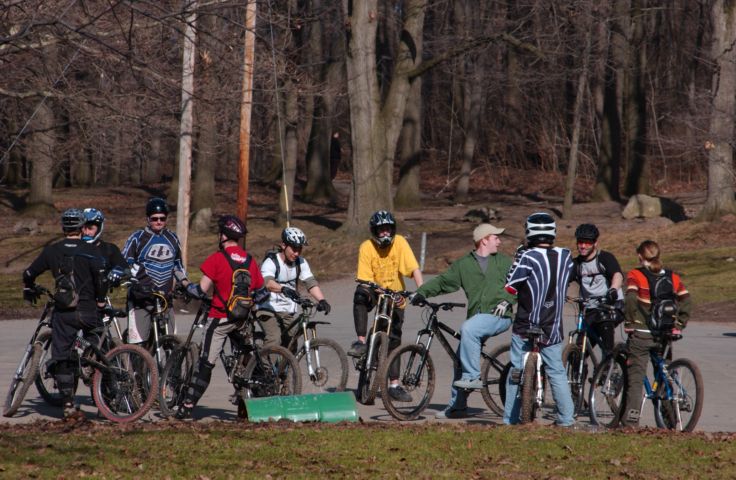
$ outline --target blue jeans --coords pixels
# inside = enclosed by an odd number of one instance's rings
[[[561,356],[564,345],[562,342],[557,344],[544,347],[541,351],[542,362],[545,366],[546,377],[551,387],[552,395],[557,407],[557,418],[555,424],[563,426],[568,426],[574,423],[574,407],[566,373]],[[506,382],[506,394],[504,416],[503,420],[505,424],[518,424],[520,420],[520,400],[518,384],[512,383],[510,374]],[[522,361],[524,353],[531,350],[531,346],[527,340],[513,333],[511,345],[510,356],[513,367],[519,370],[523,369]]]
[[[460,379],[473,380],[480,378],[481,349],[482,341],[505,332],[511,326],[511,319],[488,314],[479,313],[466,320],[461,327],[461,340],[457,350],[457,354],[461,365],[455,365],[454,371],[453,382]],[[451,387],[451,396],[447,409],[466,409],[468,392]]]

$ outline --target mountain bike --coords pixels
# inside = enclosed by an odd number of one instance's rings
[[[423,319],[425,327],[418,332],[415,343],[395,349],[384,364],[386,368],[382,375],[382,388],[388,388],[391,381],[387,376],[388,366],[398,361],[399,383],[412,397],[412,402],[397,402],[388,395],[382,396],[384,407],[397,420],[413,420],[419,417],[431,400],[435,385],[435,375],[434,364],[429,352],[435,337],[453,362],[455,368],[460,369],[460,360],[443,332],[459,341],[461,334],[438,319],[438,311],[450,311],[454,308],[464,308],[466,304],[449,302],[441,303],[424,302]],[[497,415],[503,415],[503,404],[500,391],[502,374],[509,361],[510,344],[506,343],[498,346],[490,353],[486,353],[481,346],[481,377],[484,386],[480,391],[485,404]]]
[[[380,368],[387,359],[389,347],[389,341],[393,318],[393,313],[396,303],[409,296],[411,292],[403,291],[395,291],[384,288],[372,282],[357,280],[357,282],[377,292],[378,297],[374,312],[373,322],[367,337],[367,351],[359,357],[353,357],[354,368],[359,372],[357,391],[358,401],[366,406],[374,403],[380,384]]]
[[[604,303],[604,297],[567,297],[568,301],[577,304],[577,321],[576,328],[569,333],[568,342],[562,353],[563,364],[566,369],[574,406],[574,416],[578,415],[587,405],[586,387],[590,382],[599,362],[592,345],[591,338],[603,349],[601,340],[591,326],[586,324],[585,319],[590,308],[600,311],[602,316],[599,321],[615,321],[613,315],[615,307]]]
[[[219,357],[227,374],[228,381],[233,385],[235,392],[230,398],[232,403],[238,407],[238,417],[247,418],[245,399],[262,397],[293,395],[301,394],[301,376],[297,360],[291,352],[281,346],[263,347],[262,340],[257,340],[253,319],[248,319],[241,328],[230,333]],[[183,345],[177,348],[171,356],[164,369],[160,397],[165,397],[161,410],[166,415],[170,415],[182,404],[199,355],[199,348],[191,341],[195,330],[206,323],[210,300],[203,300],[189,334]]]
[[[329,338],[317,337],[317,325],[329,325],[330,322],[312,320],[316,313],[316,305],[311,299],[301,298],[295,301],[302,309],[300,314],[284,328],[288,339],[285,346],[290,352],[294,353],[299,364],[302,377],[302,393],[340,392],[345,389],[348,377],[348,364],[347,355],[337,342]]]
[[[51,352],[51,330],[43,330],[35,341],[41,345],[41,355],[39,361],[38,374],[36,375],[35,382],[36,389],[46,403],[52,406],[61,407],[63,404],[63,399],[56,386],[54,377],[48,369]],[[105,352],[122,344],[123,333],[118,322],[118,318],[123,318],[127,316],[126,312],[122,310],[113,309],[109,297],[106,299],[107,305],[103,313],[103,334],[100,338],[100,343],[97,345]],[[85,383],[89,386],[89,377]]]
[[[652,381],[646,375],[643,381],[644,389],[640,411],[642,411],[646,401],[651,399],[654,411],[654,417],[657,427],[688,432],[693,430],[697,424],[702,411],[704,391],[702,375],[697,366],[693,361],[684,358],[671,361],[666,360],[671,356],[672,342],[680,339],[682,335],[665,332],[658,335],[660,339],[660,347],[650,351],[650,358],[654,369]],[[620,407],[624,402],[619,400],[617,408],[612,420],[606,424],[598,421],[591,416],[591,420],[595,425],[616,426],[620,422],[623,411]],[[616,386],[621,389],[620,399],[626,399],[626,371],[624,367],[621,385]]]

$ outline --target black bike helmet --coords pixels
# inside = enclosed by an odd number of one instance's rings
[[[64,232],[71,232],[79,230],[80,232],[86,221],[85,216],[82,210],[75,208],[71,208],[64,211],[61,216],[61,225]]]
[[[245,236],[247,232],[247,229],[245,225],[237,216],[231,215],[223,215],[218,220],[218,231],[229,239],[237,241]]]
[[[525,232],[527,241],[531,244],[537,244],[546,243],[553,244],[556,237],[556,224],[554,219],[550,214],[543,212],[538,212],[529,216],[526,221],[526,227]]]
[[[167,203],[163,198],[157,197],[153,197],[147,202],[146,209],[146,216],[150,216],[156,213],[167,215],[169,214],[169,207]]]
[[[281,239],[284,244],[293,248],[299,248],[307,245],[307,239],[305,235],[301,229],[294,227],[286,227],[282,232]]]
[[[94,208],[85,208],[83,211],[85,218],[85,225],[96,225],[98,228],[97,232],[94,237],[83,236],[83,239],[89,243],[93,243],[97,241],[101,235],[103,231],[104,227],[104,217],[103,213],[99,210]]]
[[[581,224],[576,228],[575,235],[576,240],[588,240],[593,242],[597,241],[599,235],[599,231],[597,227],[593,224]]]
[[[372,239],[379,247],[384,248],[390,246],[393,242],[396,231],[396,221],[393,215],[389,211],[383,210],[379,210],[372,214],[369,222]],[[390,226],[390,234],[387,236],[379,238],[378,233],[379,228],[386,225]]]

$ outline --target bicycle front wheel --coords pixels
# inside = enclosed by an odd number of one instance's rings
[[[539,353],[534,352],[530,352],[527,358],[522,375],[521,396],[521,404],[520,421],[522,424],[532,422],[535,418],[537,407],[536,397],[537,389],[537,361]]]
[[[385,361],[381,374],[382,401],[387,411],[395,418],[399,420],[414,420],[424,411],[432,397],[435,385],[435,371],[432,359],[423,345],[413,344],[403,346],[393,351]],[[411,401],[400,401],[392,397],[389,390],[391,382],[388,373],[391,365],[396,365],[399,372],[398,383],[411,397]]]
[[[35,341],[31,348],[26,350],[19,366],[14,374],[10,387],[7,394],[3,410],[3,416],[7,417],[11,417],[16,413],[23,401],[27,392],[35,378],[38,372],[39,360],[41,356],[41,345]]]
[[[325,338],[310,339],[308,351],[304,346],[298,351],[296,358],[301,372],[302,393],[314,393],[341,392],[346,388],[348,373],[348,363],[346,354],[343,350],[335,341]]]
[[[577,417],[581,412],[587,408],[586,387],[589,383],[589,379],[595,371],[596,363],[594,358],[589,355],[584,356],[580,347],[573,343],[567,345],[564,349],[562,355],[563,364],[566,369],[568,383],[570,387],[574,408],[574,416]]]
[[[379,389],[380,380],[378,379],[381,365],[386,361],[388,354],[388,337],[386,333],[382,332],[377,332],[374,337],[373,358],[369,359],[365,358],[362,369],[360,372],[358,383],[358,401],[365,405],[372,405]]]
[[[149,411],[157,397],[158,371],[155,361],[147,351],[138,345],[127,344],[112,349],[105,357],[106,369],[96,369],[93,377],[92,388],[94,402],[103,416],[112,422],[121,423],[133,422],[141,418]]]
[[[198,347],[193,343],[186,351],[183,347],[176,350],[170,355],[160,376],[159,403],[159,408],[161,413],[165,418],[175,413],[176,408],[183,403],[185,394],[192,377],[196,361],[198,357]]]
[[[703,403],[703,381],[698,366],[688,359],[677,359],[667,366],[667,371],[671,379],[669,385],[671,394],[667,395],[667,386],[663,384],[658,385],[657,397],[654,402],[654,408],[655,420],[658,427],[688,432],[692,431],[695,427],[701,414]]]
[[[251,397],[263,397],[297,395],[301,393],[301,375],[297,360],[291,352],[281,346],[263,347],[258,352],[258,356],[253,355],[245,366],[244,375]]]
[[[504,411],[505,389],[505,378],[503,375],[504,370],[510,361],[510,342],[499,346],[487,355],[482,354],[481,377],[483,381],[483,387],[481,391],[482,398],[486,404],[496,415],[503,416]]]
[[[590,420],[592,424],[606,428],[615,428],[620,422],[622,406],[625,398],[625,389],[627,380],[626,359],[621,355],[609,355],[600,363],[593,376],[588,399]]]
[[[51,355],[51,331],[43,331],[37,338],[37,343],[41,345],[41,355],[39,361],[38,373],[35,379],[35,385],[38,392],[47,404],[56,407],[60,407],[64,404],[62,396],[56,387],[55,379],[52,374],[48,372],[47,363]]]

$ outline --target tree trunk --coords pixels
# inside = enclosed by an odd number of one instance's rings
[[[27,157],[32,162],[30,181],[30,188],[27,211],[32,214],[42,216],[46,215],[53,210],[52,185],[53,184],[54,160],[56,154],[57,138],[54,128],[55,124],[54,115],[48,102],[43,102],[40,107],[31,125],[34,133],[30,135],[27,144]]]
[[[393,209],[391,192],[393,161],[410,85],[407,73],[422,60],[415,55],[415,42],[422,34],[424,19],[424,2],[417,0],[409,0],[403,4],[405,12],[401,43],[395,56],[396,62],[387,91],[385,99],[382,103],[377,81],[376,54],[377,0],[343,0],[343,6],[349,30],[347,63],[348,93],[350,105],[351,139],[353,154],[353,175],[346,227],[351,232],[363,232],[370,214],[378,209]]]
[[[420,193],[420,175],[422,136],[422,79],[417,77],[412,84],[405,111],[401,135],[399,180],[394,201],[396,208],[409,208],[418,206],[421,200]],[[418,51],[422,50],[418,46]]]
[[[713,76],[713,104],[710,121],[710,140],[706,147],[708,154],[708,186],[706,202],[698,217],[705,220],[715,219],[726,213],[736,213],[736,202],[734,198],[734,186],[733,149],[731,145],[734,133],[734,115],[736,115],[736,98],[734,94],[736,87],[736,55],[733,46],[736,41],[736,9],[731,1],[717,0],[712,7],[714,34],[712,50],[712,57],[717,66]]]

